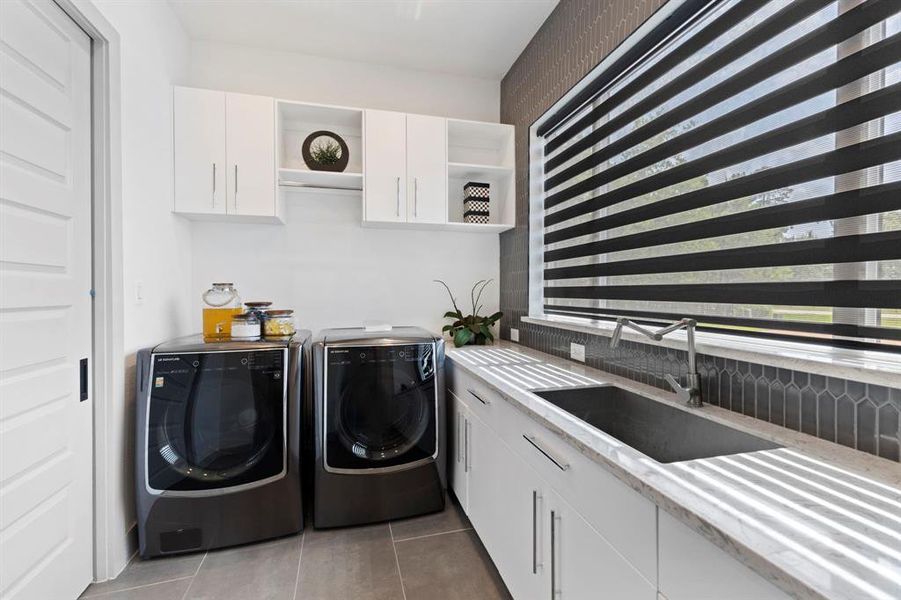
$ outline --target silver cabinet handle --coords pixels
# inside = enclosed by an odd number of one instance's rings
[[[238,167],[237,162],[234,166],[234,180],[235,184],[234,197],[234,202],[235,212],[237,212],[238,204]]]
[[[539,565],[538,560],[538,503],[541,498],[537,490],[533,490],[532,495],[533,506],[532,509],[532,531],[533,535],[532,544],[533,561],[532,570],[532,574],[537,574]]]
[[[534,436],[526,434],[523,434],[523,438],[539,451],[543,455],[562,471],[567,471],[570,467],[569,463],[564,459],[556,455],[542,446],[541,442]]]
[[[400,217],[400,177],[396,177],[396,216]]]
[[[457,414],[457,452],[456,450],[457,460],[458,464],[462,460],[463,456],[463,418],[462,414]]]
[[[418,217],[418,178],[414,177],[414,217]]]
[[[490,405],[490,402],[484,399],[471,389],[467,389],[468,393],[474,397],[482,403],[482,404],[487,406]]]
[[[212,183],[211,202],[211,206],[215,209],[216,199],[215,201],[216,187],[216,165],[215,161],[212,165]]]
[[[556,538],[556,516],[555,511],[551,511],[550,515],[551,519],[550,528],[550,546],[551,566],[550,570],[551,588],[551,600],[556,600],[556,550],[555,546]]]
[[[468,473],[470,469],[470,454],[469,447],[470,433],[469,435],[470,427],[470,423],[468,419],[464,419],[464,472]]]

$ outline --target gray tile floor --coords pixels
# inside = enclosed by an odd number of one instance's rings
[[[105,600],[362,600],[508,600],[510,596],[485,550],[456,501],[450,497],[445,512],[370,526],[328,530],[306,530],[303,534],[251,545],[191,555],[150,560],[133,559],[122,574],[114,580],[90,586],[81,597]]]

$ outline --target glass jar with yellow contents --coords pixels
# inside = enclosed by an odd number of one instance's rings
[[[266,310],[263,325],[263,332],[265,337],[286,337],[294,335],[296,330],[294,320],[293,310]]]
[[[241,298],[233,283],[227,282],[213,283],[210,289],[203,293],[202,298],[204,303],[203,314],[203,334],[205,339],[216,340],[229,339],[231,335],[231,329],[232,317],[243,312]]]

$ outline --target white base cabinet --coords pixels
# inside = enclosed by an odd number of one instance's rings
[[[452,408],[452,436],[457,448],[451,458],[451,485],[514,599],[524,600],[788,600],[785,593],[681,523],[517,409],[484,382],[447,363],[447,385]]]
[[[548,523],[549,572],[552,594],[546,597],[553,599],[655,600],[657,595],[656,586],[642,577],[590,524],[555,491],[550,496]]]
[[[448,421],[450,425],[449,464],[449,478],[450,486],[454,493],[464,512],[468,514],[469,510],[468,481],[468,444],[469,436],[468,413],[466,405],[455,396],[452,392],[448,391],[447,398],[450,408],[450,413]]]
[[[664,511],[659,511],[659,590],[667,600],[721,600],[725,598],[732,600],[788,600],[790,596],[769,582]]]
[[[556,454],[544,455],[532,448],[533,455],[523,455],[511,443],[510,432],[521,425],[520,414],[489,388],[449,367],[448,388],[452,414],[452,436],[459,451],[452,454],[451,485],[513,597],[519,600],[598,600],[655,600],[657,592],[656,582],[650,581],[633,565],[566,500],[545,469],[569,471],[570,461]],[[650,536],[644,548],[643,564],[653,563],[656,556],[655,540]],[[631,492],[636,503],[646,502],[637,493]],[[654,514],[652,504],[649,527],[653,532]],[[519,441],[531,432],[521,427]],[[641,536],[646,524],[633,528]],[[605,503],[603,494],[594,501]],[[579,476],[590,474],[579,468]]]

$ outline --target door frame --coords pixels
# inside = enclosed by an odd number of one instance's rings
[[[93,515],[94,581],[103,581],[116,576],[121,565],[114,565],[110,550],[112,542],[108,508],[121,491],[110,488],[110,471],[119,467],[109,461],[108,448],[110,437],[124,424],[110,422],[110,408],[116,400],[124,401],[125,384],[122,241],[121,69],[120,37],[117,31],[90,0],[52,0],[91,38],[92,142],[92,241],[93,331]]]

